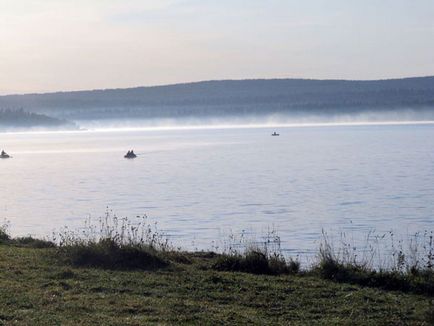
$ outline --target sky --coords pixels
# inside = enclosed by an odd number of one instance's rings
[[[215,79],[275,78],[365,79],[376,79],[434,75],[434,1],[429,0],[189,0],[0,0],[0,94],[146,86]]]

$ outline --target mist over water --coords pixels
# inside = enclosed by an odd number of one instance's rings
[[[274,127],[278,126],[283,127],[311,126],[332,125],[398,124],[406,124],[429,123],[434,121],[434,114],[430,112],[417,112],[409,109],[399,111],[381,112],[375,111],[356,114],[305,114],[277,114],[222,117],[160,118],[148,119],[120,119],[78,120],[77,123],[81,128],[88,130],[95,130],[99,131],[103,130],[132,129],[197,129],[220,128],[238,128],[261,127]]]
[[[174,243],[189,249],[205,249],[233,233],[248,232],[259,235],[266,233],[269,228],[278,229],[284,250],[293,253],[303,253],[317,248],[322,229],[339,231],[348,230],[363,234],[373,229],[383,233],[393,229],[400,235],[433,228],[432,213],[434,209],[434,127],[429,124],[407,124],[401,125],[380,124],[376,125],[341,125],[293,127],[229,128],[135,130],[0,134],[1,144],[14,158],[0,161],[0,174],[3,190],[0,199],[0,218],[10,219],[14,235],[46,235],[62,226],[79,227],[88,216],[95,218],[104,214],[107,207],[119,216],[134,216],[146,214],[169,234]],[[134,160],[127,160],[122,157],[130,148],[140,155]],[[281,134],[278,138],[269,136],[275,130]]]

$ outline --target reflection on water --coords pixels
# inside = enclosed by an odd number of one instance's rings
[[[434,196],[434,125],[384,125],[379,126],[331,126],[296,128],[279,128],[280,137],[270,137],[272,130],[264,128],[129,131],[14,134],[0,134],[0,146],[13,155],[13,159],[0,161],[0,217],[11,221],[13,234],[45,235],[65,225],[79,226],[86,217],[103,215],[107,206],[120,216],[148,215],[179,244],[188,247],[209,248],[212,242],[223,235],[247,230],[260,234],[271,226],[279,231],[284,249],[300,252],[316,248],[322,229],[367,231],[373,229],[381,232],[393,229],[402,234],[433,228]],[[129,148],[139,154],[135,160],[127,160],[122,157]]]

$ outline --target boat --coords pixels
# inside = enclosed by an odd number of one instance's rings
[[[275,132],[274,132],[270,135],[273,136],[279,136],[281,135]]]
[[[0,158],[3,159],[10,158],[10,154],[9,156],[5,151],[2,150],[1,155],[0,153]]]
[[[134,152],[133,150],[129,151],[124,155],[124,158],[131,159],[136,158],[137,156]]]

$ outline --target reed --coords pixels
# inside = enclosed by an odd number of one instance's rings
[[[268,229],[266,234],[258,238],[250,236],[244,231],[238,236],[231,234],[228,240],[222,246],[223,249],[213,266],[214,269],[222,271],[234,271],[251,273],[256,274],[269,274],[273,275],[288,274],[295,274],[299,272],[300,268],[300,262],[296,259],[285,257],[281,247],[281,239],[278,233],[275,229]]]
[[[82,228],[75,230],[71,230],[65,226],[59,233],[53,233],[53,242],[58,243],[58,254],[67,261],[77,266],[86,266],[99,267],[111,269],[151,269],[162,268],[168,266],[168,262],[164,257],[164,253],[171,250],[167,237],[159,231],[156,224],[151,225],[148,221],[147,216],[138,216],[134,219],[120,218],[111,211],[107,210],[105,215],[95,220],[88,218]]]
[[[381,235],[376,235],[371,232],[366,236],[364,245],[357,246],[354,242],[349,240],[345,233],[341,233],[337,245],[323,230],[323,238],[320,246],[316,263],[311,268],[310,273],[317,273],[324,278],[339,282],[351,283],[366,286],[383,288],[389,290],[396,290],[434,295],[433,244],[433,232],[426,231],[422,233],[417,233],[406,239],[397,239],[392,231]]]

